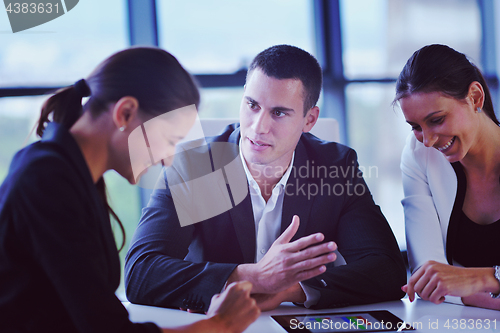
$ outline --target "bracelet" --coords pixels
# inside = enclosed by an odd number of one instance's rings
[[[500,283],[500,266],[493,266],[494,270],[494,276],[499,283]],[[496,294],[490,292],[490,296],[495,299],[500,299],[500,292]]]

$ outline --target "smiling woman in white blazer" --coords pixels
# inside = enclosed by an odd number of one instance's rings
[[[470,305],[500,310],[500,251],[500,126],[494,112],[489,90],[481,73],[463,54],[443,45],[429,45],[415,52],[404,67],[397,81],[395,102],[399,103],[407,121],[412,127],[413,132],[408,138],[402,156],[401,165],[405,197],[402,201],[404,208],[408,256],[412,276],[403,288],[413,302],[416,292],[422,298],[438,304],[444,301],[458,301]]]

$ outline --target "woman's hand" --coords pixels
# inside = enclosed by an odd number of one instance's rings
[[[417,270],[411,277],[406,285],[402,287],[402,290],[407,293],[412,302],[415,298],[415,291],[423,300],[428,300],[436,304],[442,303],[445,299],[446,295],[465,297],[470,296],[479,292],[495,292],[498,288],[498,282],[494,277],[493,272],[493,268],[465,268],[453,266],[432,261],[428,261]]]
[[[163,328],[162,333],[234,333],[243,331],[260,316],[260,311],[254,299],[249,296],[252,288],[252,284],[246,281],[231,283],[223,293],[214,295],[207,313],[208,319],[200,320],[192,324],[175,328]]]
[[[223,293],[215,295],[212,299],[207,315],[214,324],[218,327],[217,332],[241,332],[259,317],[260,311],[255,301],[250,295],[252,284],[246,281],[231,283]]]

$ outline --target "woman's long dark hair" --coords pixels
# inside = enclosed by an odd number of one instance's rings
[[[481,72],[473,63],[469,61],[465,55],[445,45],[434,44],[425,46],[418,50],[410,57],[399,76],[396,85],[396,95],[394,103],[414,93],[423,92],[440,92],[445,94],[458,100],[462,100],[466,98],[471,83],[475,81],[479,82],[483,88],[485,94],[483,110],[497,125],[500,124],[495,114],[490,92],[485,80]]]
[[[144,115],[146,119],[192,104],[199,105],[200,97],[197,85],[192,77],[180,64],[175,57],[162,49],[151,47],[135,47],[116,53],[101,63],[89,76],[86,81],[90,90],[90,97],[86,104],[82,106],[82,92],[74,85],[60,89],[44,103],[38,123],[36,134],[41,137],[51,115],[53,121],[61,124],[69,130],[84,112],[90,112],[94,118],[107,111],[109,105],[116,102],[124,96],[132,96],[138,100],[140,112]],[[110,206],[107,200],[105,183],[102,176],[97,182],[96,186],[109,212],[118,223],[123,235],[123,239],[119,250],[123,249],[125,242],[125,231],[122,223]]]

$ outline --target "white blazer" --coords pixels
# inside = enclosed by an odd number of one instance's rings
[[[437,149],[425,147],[415,136],[412,132],[408,137],[405,148],[403,149],[401,161],[402,179],[405,197],[402,201],[404,209],[407,250],[410,269],[412,273],[427,261],[432,260],[443,263],[448,264],[446,257],[446,243],[448,227],[457,191],[457,185],[458,181],[454,170],[449,161]],[[461,298],[447,295],[445,301],[463,305]]]
[[[404,208],[407,248],[410,267],[412,273],[428,260],[434,260],[438,262],[447,263],[446,254],[446,240],[449,222],[457,191],[457,178],[452,166],[440,152],[434,148],[425,147],[422,143],[417,140],[412,132],[408,137],[402,156],[401,162],[402,178],[405,196],[402,202]]]

